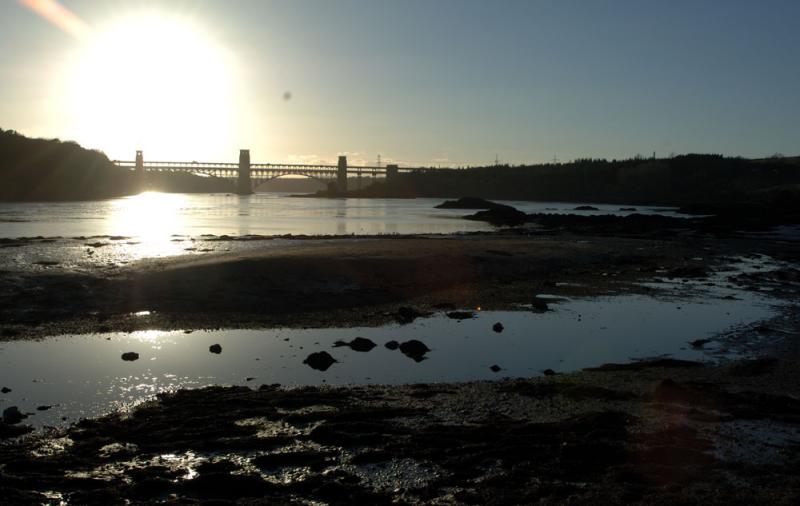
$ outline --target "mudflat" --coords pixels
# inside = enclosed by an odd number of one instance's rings
[[[0,335],[6,339],[26,338],[72,333],[127,331],[152,328],[185,329],[279,326],[346,326],[380,324],[397,319],[399,308],[410,306],[421,313],[443,308],[513,309],[532,300],[539,294],[592,296],[603,294],[648,291],[638,283],[646,280],[704,276],[738,256],[766,254],[779,259],[797,260],[799,247],[794,243],[738,237],[670,234],[665,232],[602,235],[524,231],[456,236],[369,238],[312,238],[280,248],[141,261],[110,272],[103,269],[72,271],[54,265],[45,272],[4,272],[0,280]],[[149,315],[132,315],[147,310]]]

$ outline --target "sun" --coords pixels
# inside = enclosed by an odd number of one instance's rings
[[[69,67],[68,100],[78,139],[83,143],[100,148],[112,155],[132,157],[134,149],[142,149],[150,159],[207,159],[236,142],[232,137],[236,116],[235,67],[229,54],[201,29],[186,20],[157,13],[148,13],[123,18],[106,26],[87,37],[76,61]]]

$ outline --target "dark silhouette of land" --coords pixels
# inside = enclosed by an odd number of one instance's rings
[[[233,192],[233,183],[222,179],[195,176],[190,174],[147,173],[145,181],[140,181],[133,172],[115,166],[102,151],[84,149],[75,142],[53,139],[37,139],[29,138],[14,131],[0,129],[0,201],[47,201],[70,200],[94,200],[134,194],[146,189],[171,192]]]
[[[682,205],[704,203],[767,201],[797,199],[800,183],[800,158],[776,157],[756,160],[718,155],[691,154],[659,159],[632,158],[624,160],[584,159],[569,163],[510,166],[506,165],[452,169],[435,169],[401,174],[363,189],[350,192],[350,196],[373,197],[456,197],[471,196],[489,199],[612,203],[619,204]]]

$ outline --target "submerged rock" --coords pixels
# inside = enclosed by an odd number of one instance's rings
[[[10,388],[6,387],[2,387],[2,389],[0,389],[0,392],[5,393],[3,394],[8,393],[12,391]]]
[[[557,374],[554,370],[548,368],[543,371],[542,370],[543,375],[548,376],[553,376]]]
[[[373,349],[377,345],[369,339],[361,337],[357,337],[352,340],[353,341],[347,342],[339,340],[334,343],[334,347],[348,347],[355,351],[360,352],[367,352]]]
[[[417,362],[420,362],[425,359],[425,354],[429,351],[431,351],[425,344],[417,340],[410,340],[400,344],[399,349],[403,354]]]
[[[21,412],[17,406],[11,406],[3,411],[2,419],[4,423],[11,425],[17,424],[29,416]]]
[[[399,348],[399,344],[396,340],[391,340],[385,344],[385,347],[390,350],[396,350]]]
[[[45,411],[50,409],[53,407],[50,405],[41,405],[36,408],[39,411]]]
[[[222,352],[222,348],[220,344],[214,344],[209,347],[209,352],[216,354],[220,354]]]
[[[333,364],[337,362],[330,354],[324,351],[312,353],[302,362],[308,365],[312,368],[316,370],[325,371]]]
[[[494,324],[492,328],[494,332],[499,333],[503,332],[504,328],[504,326],[499,322],[498,322]]]
[[[496,365],[492,365],[490,368],[491,371],[496,373],[502,370],[501,367],[495,364]]]
[[[135,352],[126,352],[121,355],[122,360],[125,361],[135,361],[139,359],[139,354]]]
[[[579,211],[598,211],[599,209],[593,206],[586,205],[582,205],[574,208],[574,210]]]

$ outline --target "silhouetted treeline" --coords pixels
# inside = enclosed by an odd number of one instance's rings
[[[677,205],[701,202],[729,202],[754,199],[766,193],[781,192],[796,193],[800,180],[800,163],[797,158],[774,158],[755,160],[709,155],[688,154],[664,159],[644,159],[640,157],[624,160],[584,159],[570,163],[514,166],[505,165],[462,169],[433,169],[411,173],[401,173],[395,180],[376,185],[359,193],[366,196],[425,197],[449,197],[472,196],[491,199],[622,203]]]
[[[132,171],[115,166],[104,153],[83,148],[74,142],[55,139],[37,139],[29,138],[14,131],[0,129],[0,200],[15,201],[90,200],[134,194],[146,189],[171,192],[205,192],[232,191],[234,186],[231,182],[217,178],[207,178],[181,173],[148,173],[145,181],[140,181]]]
[[[133,193],[135,181],[132,172],[115,167],[102,152],[84,149],[74,142],[64,142],[57,139],[46,140],[28,138],[14,131],[0,131],[0,200],[73,200],[105,198]]]

